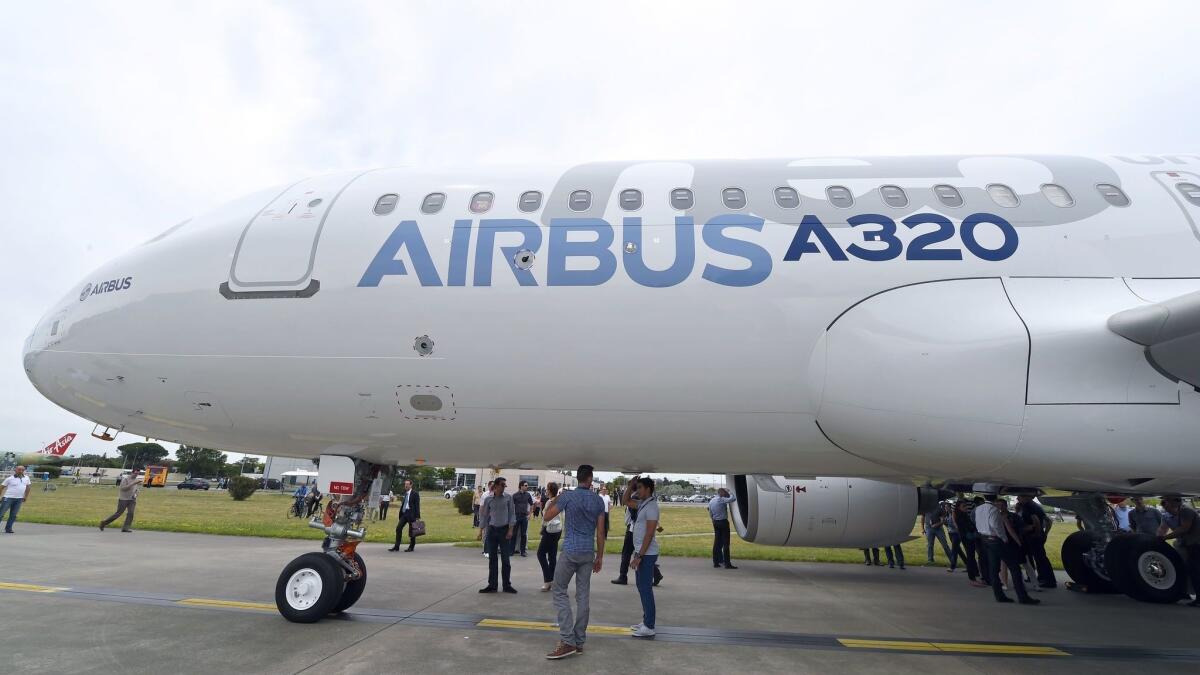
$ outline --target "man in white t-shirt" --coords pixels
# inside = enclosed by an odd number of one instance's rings
[[[6,511],[8,516],[5,526],[5,533],[13,533],[13,525],[21,506],[29,494],[31,482],[29,478],[25,473],[25,467],[20,465],[15,467],[13,475],[6,478],[0,485],[0,520],[4,519]]]
[[[604,538],[607,540],[610,526],[610,520],[609,516],[612,502],[607,485],[603,485],[600,490],[600,494],[601,498],[604,503]]]

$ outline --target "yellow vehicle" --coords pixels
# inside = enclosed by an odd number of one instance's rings
[[[143,484],[146,487],[165,487],[166,483],[166,479],[169,471],[168,467],[162,466],[155,466],[146,466],[144,475]]]

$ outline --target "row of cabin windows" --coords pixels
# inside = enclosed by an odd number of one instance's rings
[[[989,184],[985,190],[998,206],[1005,208],[1017,207],[1020,203],[1019,197],[1010,187],[1000,184]],[[1075,201],[1066,188],[1056,184],[1044,184],[1040,189],[1043,196],[1055,207],[1066,208],[1074,206]],[[908,206],[909,198],[903,188],[895,185],[884,185],[879,188],[880,197],[889,207],[900,208]],[[933,192],[941,204],[948,207],[961,207],[964,201],[958,189],[950,185],[943,184],[933,186]],[[1128,206],[1130,201],[1124,192],[1114,184],[1096,184],[1097,191],[1109,204],[1120,207]],[[854,205],[855,199],[849,188],[842,186],[831,186],[826,189],[827,200],[836,207],[848,208]],[[799,208],[801,201],[798,193],[793,187],[776,187],[773,192],[776,205],[786,209]],[[678,210],[692,209],[695,202],[693,190],[686,188],[676,188],[669,192],[669,201],[672,208]],[[731,187],[722,190],[722,202],[727,209],[740,210],[747,206],[747,196],[741,188]],[[643,193],[636,189],[626,189],[619,193],[618,204],[623,211],[637,211],[643,206]],[[527,213],[535,212],[542,207],[543,193],[536,191],[525,191],[518,198],[518,210]],[[572,211],[581,212],[589,210],[592,204],[592,192],[585,190],[575,190],[568,195],[568,206]],[[485,213],[492,208],[495,195],[491,192],[477,192],[471,198],[468,209],[473,213]],[[446,201],[446,193],[435,192],[427,195],[422,201],[421,213],[434,214],[442,210]],[[393,211],[398,201],[398,194],[387,194],[380,197],[373,211],[378,215],[385,215]],[[1179,190],[1190,200],[1200,204],[1200,186],[1180,183]]]

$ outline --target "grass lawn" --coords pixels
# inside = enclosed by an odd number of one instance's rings
[[[321,540],[322,532],[308,527],[306,521],[286,518],[286,512],[292,500],[289,494],[261,490],[242,503],[233,500],[223,491],[181,491],[172,487],[140,490],[134,529],[214,534]],[[115,510],[118,492],[114,486],[71,485],[62,481],[57,492],[43,492],[36,484],[19,517],[19,521],[93,527]],[[710,557],[712,528],[707,511],[703,506],[661,505],[664,533],[660,540],[661,556]],[[429,533],[420,539],[422,543],[456,542],[466,546],[477,546],[471,516],[461,516],[439,492],[422,493],[422,515]],[[732,554],[734,560],[766,560],[862,563],[862,553],[856,549],[799,548],[755,545],[742,541],[733,533]],[[1076,528],[1073,522],[1057,523],[1048,538],[1047,553],[1055,567],[1061,569],[1059,553],[1063,539]],[[368,524],[367,542],[393,542],[396,510],[394,505],[387,521]],[[907,564],[916,566],[925,563],[925,543],[914,523],[914,535],[920,538],[903,545]],[[620,554],[623,518],[614,510],[612,521],[613,532],[605,548],[608,554]],[[940,546],[935,544],[935,561],[944,566],[948,564]],[[536,539],[539,520],[531,521],[531,537]]]

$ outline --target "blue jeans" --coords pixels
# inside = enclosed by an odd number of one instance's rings
[[[529,520],[528,516],[522,517],[517,515],[513,540],[515,550],[520,552],[522,555],[526,554],[527,548],[527,536]]]
[[[939,541],[944,552],[948,559],[953,559],[943,526],[934,527],[928,528],[925,534],[927,542],[927,559],[930,563],[934,562],[934,548],[933,543],[935,538]]]
[[[8,518],[5,527],[5,532],[12,532],[12,528],[17,516],[23,502],[23,498],[17,498],[5,497],[0,503],[0,520],[4,520],[4,515],[7,510]]]
[[[511,587],[510,577],[511,569],[510,557],[513,551],[514,538],[507,538],[508,526],[489,526],[486,537],[491,553],[488,561],[489,569],[488,588],[497,588],[498,564],[500,563],[500,574],[504,588]]]
[[[636,584],[640,597],[643,610],[643,624],[652,630],[655,626],[656,614],[655,601],[653,591],[653,575],[658,555],[646,555],[641,558],[635,573]]]

